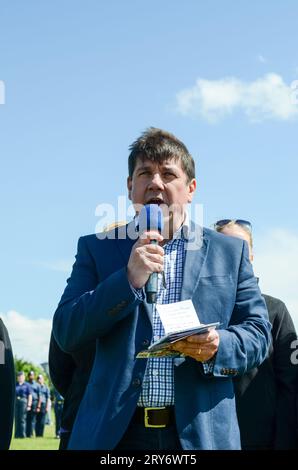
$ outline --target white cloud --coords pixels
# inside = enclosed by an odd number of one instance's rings
[[[14,355],[37,364],[48,362],[48,351],[52,324],[52,320],[46,319],[45,318],[33,319],[12,310],[6,314],[0,313],[0,316],[3,320],[8,331],[11,342]]]
[[[265,119],[272,119],[287,120],[298,116],[298,106],[293,99],[293,89],[284,82],[281,76],[274,73],[270,73],[252,82],[245,82],[233,77],[229,77],[217,80],[208,80],[199,78],[193,87],[180,91],[176,96],[177,108],[178,112],[185,116],[197,116],[212,122],[217,121],[227,115],[239,110],[243,111],[251,121],[261,121]]]
[[[262,292],[281,299],[286,305],[293,319],[296,328],[298,333],[298,238],[298,233],[292,232],[279,228],[266,232],[261,238],[255,238],[255,255],[254,268],[255,272],[260,278],[260,285]]]

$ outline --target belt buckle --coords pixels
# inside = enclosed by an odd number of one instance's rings
[[[149,417],[148,412],[151,410],[158,410],[167,408],[165,407],[145,407],[144,410],[144,424],[146,428],[165,428],[166,426],[166,424],[157,425],[153,425],[149,424]]]

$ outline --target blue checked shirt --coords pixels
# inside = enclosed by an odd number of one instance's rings
[[[173,358],[164,358],[149,358],[147,364],[142,386],[142,391],[138,402],[138,406],[147,407],[158,407],[174,405],[174,381]],[[157,303],[162,304],[167,304],[180,301],[183,276],[183,270],[185,255],[185,240],[181,228],[175,238],[168,242],[164,247],[164,272],[166,289],[163,283],[163,276],[159,273],[158,280],[158,288]],[[153,335],[152,342],[157,340],[166,333],[165,332],[155,305],[153,303]]]

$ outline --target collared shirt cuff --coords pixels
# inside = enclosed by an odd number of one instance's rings
[[[203,369],[205,374],[210,375],[213,373],[214,366],[215,362],[215,357],[213,357],[213,358],[205,362],[202,362]]]
[[[129,284],[131,289],[135,296],[136,296],[138,300],[143,301],[145,300],[145,295],[144,288],[134,288],[130,282]]]

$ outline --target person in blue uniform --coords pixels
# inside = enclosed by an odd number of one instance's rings
[[[54,404],[55,422],[55,426],[56,438],[60,438],[60,432],[62,415],[63,411],[64,399],[62,395],[54,388],[53,390]]]
[[[40,387],[38,383],[34,380],[35,376],[35,375],[34,371],[30,371],[28,375],[28,383],[30,384],[32,391],[32,404],[31,408],[27,413],[26,432],[26,436],[28,437],[32,437],[34,433],[36,420],[36,415],[37,405],[39,400],[40,394]]]
[[[26,421],[27,411],[31,410],[32,400],[32,390],[30,385],[25,382],[25,375],[23,371],[19,371],[17,375],[16,393],[15,410],[15,438],[26,438]]]
[[[42,374],[39,374],[37,379],[40,389],[39,402],[38,400],[37,409],[35,431],[36,437],[43,437],[44,431],[45,422],[46,414],[49,408],[50,394],[49,389],[44,382],[44,378]]]

